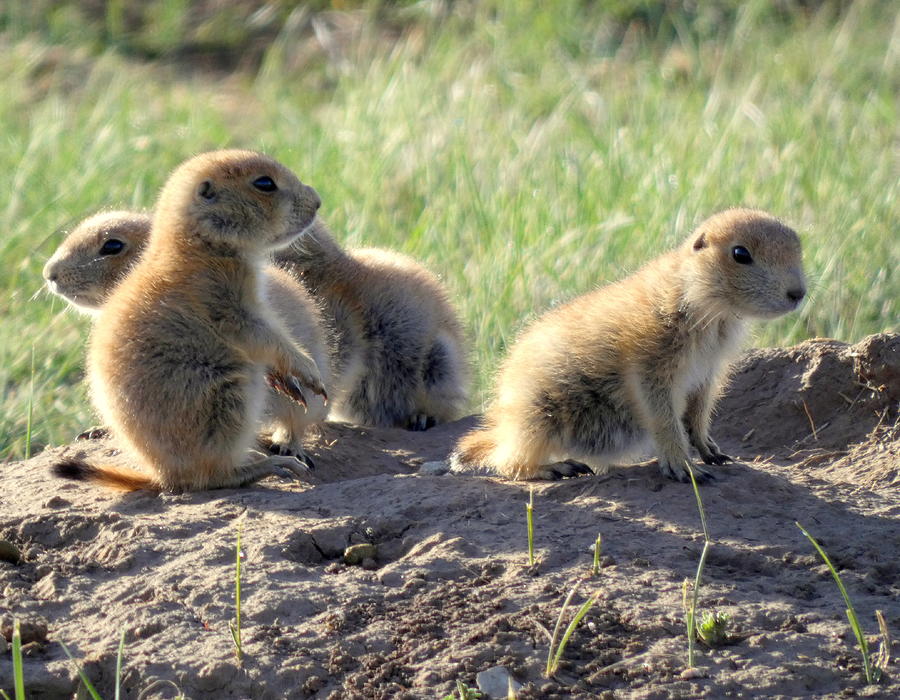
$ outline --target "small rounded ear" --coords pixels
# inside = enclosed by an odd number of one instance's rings
[[[707,243],[705,233],[700,233],[694,241],[693,246],[693,250],[697,251],[702,249],[706,247]]]
[[[205,180],[199,186],[197,192],[200,197],[206,200],[212,200],[216,197],[216,192],[212,182]]]

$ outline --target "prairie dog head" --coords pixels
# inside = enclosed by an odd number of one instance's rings
[[[314,189],[304,184],[288,169],[273,159],[253,151],[223,150],[201,154],[185,162],[173,172],[159,196],[154,224],[153,240],[169,239],[175,243],[182,242],[228,249],[244,253],[261,253],[284,246],[301,233],[314,221],[321,200]]]
[[[685,275],[687,300],[703,309],[709,308],[722,315],[730,313],[741,317],[774,318],[797,308],[807,293],[802,264],[801,243],[796,232],[772,216],[762,211],[745,209],[731,209],[716,214],[705,221],[693,232],[684,245],[688,262]]]
[[[43,268],[43,276],[50,291],[62,297],[78,310],[90,313],[98,311],[111,291],[127,274],[138,259],[147,241],[151,226],[151,217],[144,213],[121,211],[110,211],[96,214],[84,220],[63,241]]]

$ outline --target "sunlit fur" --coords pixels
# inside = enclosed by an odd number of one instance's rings
[[[684,481],[691,444],[706,463],[720,463],[726,459],[709,435],[710,416],[731,360],[738,351],[749,319],[775,317],[796,308],[806,291],[797,233],[764,212],[735,208],[715,215],[700,225],[680,247],[652,261],[631,276],[588,293],[544,314],[523,332],[512,347],[497,376],[495,401],[484,417],[484,426],[462,437],[451,459],[456,470],[481,468],[514,479],[532,479],[566,471],[555,461],[570,458],[582,460],[600,470],[654,445],[663,474]],[[753,265],[739,265],[732,257],[733,246],[747,247],[753,257]]]
[[[92,328],[87,364],[92,397],[106,425],[143,469],[123,480],[121,472],[85,463],[79,476],[126,489],[136,485],[175,490],[235,486],[248,483],[288,465],[282,456],[253,461],[247,452],[253,444],[265,397],[264,373],[269,367],[284,375],[295,375],[310,393],[324,391],[315,360],[290,339],[284,324],[263,301],[263,269],[266,253],[301,233],[314,219],[320,198],[291,172],[269,157],[247,151],[220,151],[200,155],[184,163],[172,174],[159,196],[147,247],[140,259],[102,307]],[[251,184],[261,176],[271,177],[279,186],[274,193],[261,192]],[[74,478],[71,463],[56,471]]]
[[[323,305],[326,317],[333,323],[336,339],[335,400],[331,415],[339,419],[362,424],[420,429],[460,417],[466,408],[469,373],[461,324],[442,284],[432,273],[406,255],[378,249],[342,250],[324,225],[318,220],[290,246],[274,253],[275,262],[300,276]]]
[[[97,313],[106,299],[137,262],[146,247],[152,224],[151,215],[137,212],[113,211],[91,216],[72,230],[45,266],[45,277],[50,290],[69,301],[75,309],[89,313]],[[263,296],[270,308],[283,322],[293,341],[308,351],[315,361],[327,391],[331,394],[331,341],[323,323],[320,305],[310,295],[302,284],[288,273],[268,264],[264,270]],[[324,420],[328,412],[322,396],[307,395],[307,410],[282,395],[269,391],[263,420],[266,425],[264,432],[278,453],[303,456],[302,440],[309,427]],[[126,243],[121,252],[111,255],[101,255],[99,251],[108,238],[115,238]]]

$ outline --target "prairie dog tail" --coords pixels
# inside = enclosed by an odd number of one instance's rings
[[[140,472],[128,468],[105,466],[96,466],[79,459],[66,459],[55,463],[52,467],[52,472],[56,476],[76,481],[93,482],[112,488],[124,491],[132,491],[142,489],[159,489],[158,484],[150,477]]]
[[[459,441],[449,457],[449,463],[453,472],[475,474],[496,474],[496,468],[492,459],[498,443],[491,427],[473,430],[464,435]]]

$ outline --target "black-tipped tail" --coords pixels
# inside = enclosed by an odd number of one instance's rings
[[[159,488],[155,481],[144,474],[128,468],[94,466],[81,459],[73,459],[69,458],[58,461],[52,465],[51,470],[55,476],[81,482],[95,482],[116,489],[128,491],[150,488]]]
[[[52,465],[52,472],[55,476],[77,481],[87,481],[90,477],[91,468],[85,461],[77,459],[65,459]]]

